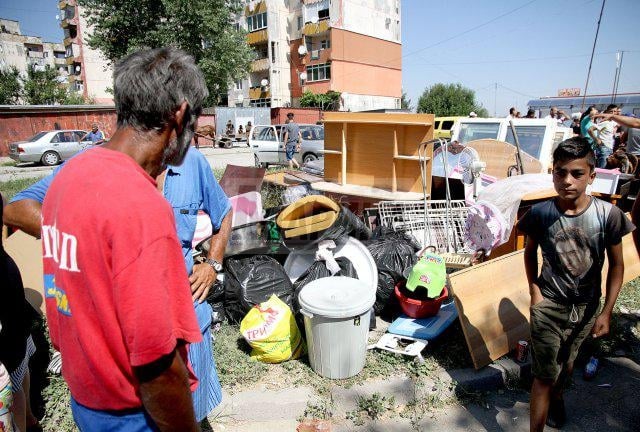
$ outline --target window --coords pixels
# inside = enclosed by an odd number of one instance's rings
[[[329,17],[329,9],[318,10],[318,18],[321,20],[330,18]]]
[[[258,14],[247,17],[247,27],[249,32],[251,32],[266,28],[267,26],[267,12],[262,13]]]
[[[270,107],[271,105],[271,99],[269,98],[263,98],[261,99],[251,99],[250,102],[250,106],[253,107]]]
[[[274,63],[276,62],[276,42],[272,41],[271,44],[271,62]]]
[[[442,121],[442,129],[445,130],[451,130],[452,126],[453,128],[454,121],[452,120]]]
[[[460,129],[458,140],[462,145],[469,141],[480,139],[497,139],[500,125],[499,123],[462,123]]]
[[[237,80],[235,83],[235,89],[237,90],[241,90],[243,89],[243,85],[242,80]]]
[[[302,16],[298,16],[297,19],[297,29],[300,30],[302,29],[303,23],[303,18]]]
[[[307,81],[310,82],[325,80],[329,80],[331,77],[331,73],[330,62],[325,64],[313,65],[306,67],[307,77]]]
[[[435,121],[434,129],[440,129],[440,123],[442,123],[438,120],[439,121]]]
[[[517,133],[521,151],[525,152],[530,155],[536,158],[540,158],[540,153],[545,133],[546,127],[544,126],[515,126],[516,133]],[[507,128],[506,142],[515,145],[515,142],[511,128]]]
[[[241,23],[237,22],[233,24],[233,26],[235,30],[236,31],[240,31],[240,24]]]
[[[320,48],[322,49],[326,49],[330,48],[330,40],[326,39],[328,40],[321,40],[320,44]]]

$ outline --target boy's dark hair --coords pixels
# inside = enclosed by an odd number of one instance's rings
[[[615,104],[609,104],[605,110],[604,112],[607,113],[611,112],[613,110],[618,108],[619,107]]]
[[[591,170],[595,169],[595,155],[590,143],[585,137],[573,137],[566,140],[562,141],[554,151],[553,154],[553,164],[554,166],[559,162],[585,158]]]

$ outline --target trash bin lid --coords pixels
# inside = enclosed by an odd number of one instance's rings
[[[375,297],[376,291],[371,289],[367,284],[357,279],[343,276],[321,278],[311,282],[302,288],[299,295],[299,303],[301,308],[315,315],[331,318],[346,318],[356,316],[365,312],[372,307],[375,301]]]

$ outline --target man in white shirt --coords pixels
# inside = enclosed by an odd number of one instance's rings
[[[567,115],[564,111],[556,109],[558,108],[556,107],[551,107],[549,115],[545,116],[545,119],[555,119],[558,124],[560,124],[571,118],[571,117]]]
[[[605,168],[606,166],[608,156],[613,153],[614,141],[617,125],[615,121],[609,119],[600,121],[597,125],[598,130],[599,128],[598,137],[602,143],[596,150],[597,168]],[[609,105],[604,112],[606,114],[610,114],[614,112],[617,107],[616,105]]]
[[[509,111],[509,115],[506,118],[509,120],[517,118],[517,111],[515,107],[511,107]]]

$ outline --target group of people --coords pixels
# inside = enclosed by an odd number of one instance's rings
[[[597,167],[612,169],[617,168],[623,173],[640,175],[640,168],[638,162],[640,155],[640,129],[633,126],[638,124],[635,118],[621,115],[621,110],[619,106],[611,104],[601,113],[593,106],[588,107],[582,115],[579,122],[580,126],[580,135],[586,138],[592,146],[597,155]]]
[[[42,239],[45,298],[48,330],[53,347],[62,354],[62,375],[70,388],[73,417],[81,431],[145,430],[197,431],[200,423],[221,400],[222,395],[213,355],[211,331],[212,309],[205,300],[219,272],[231,227],[231,204],[215,179],[205,157],[190,145],[207,91],[204,79],[193,58],[176,48],[140,50],[122,59],[114,68],[114,93],[118,128],[107,143],[87,149],[56,169],[52,174],[19,194],[4,208],[3,222]],[[28,387],[28,361],[33,352],[24,318],[25,299],[19,273],[11,258],[0,248],[0,267],[3,295],[0,311],[2,349],[0,375],[0,420],[7,431],[14,422],[21,432],[38,425],[34,418],[28,420],[24,400]],[[195,264],[191,249],[196,217],[201,209],[209,215],[214,230],[206,262]]]

